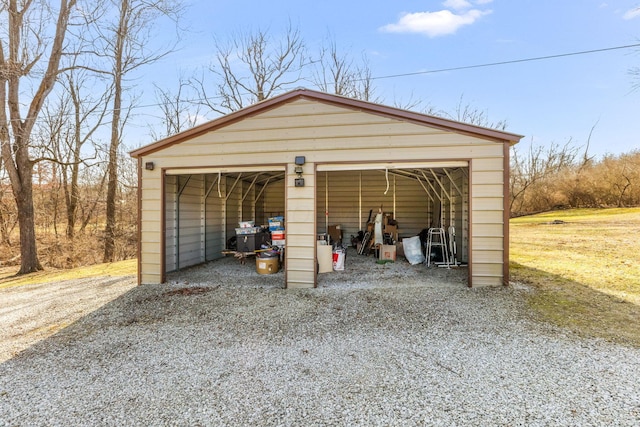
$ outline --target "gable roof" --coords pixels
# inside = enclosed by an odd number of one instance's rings
[[[130,156],[135,157],[146,155],[241,120],[298,99],[305,99],[334,105],[351,109],[436,128],[448,131],[470,135],[497,142],[515,144],[524,136],[516,134],[479,126],[425,114],[332,94],[301,88],[283,94],[257,103],[192,128],[131,151]]]

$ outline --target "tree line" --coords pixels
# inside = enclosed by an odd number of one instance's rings
[[[640,206],[640,150],[633,150],[627,153],[617,154],[606,154],[600,160],[588,155],[588,145],[583,147],[574,145],[570,141],[564,145],[552,144],[548,146],[532,145],[528,148],[513,147],[511,153],[510,188],[510,207],[512,216],[519,216],[557,209],[570,208],[592,208]]]
[[[137,80],[149,66],[178,49],[184,5],[180,0],[58,0],[0,0],[0,236],[1,262],[20,262],[19,274],[42,270],[41,256],[45,257],[45,264],[61,267],[127,258],[135,255],[136,196],[136,166],[126,153],[126,135],[141,95]],[[484,111],[460,101],[453,112],[438,110],[414,99],[386,101],[376,93],[367,57],[340,47],[330,33],[316,49],[309,49],[296,26],[290,23],[278,34],[259,29],[212,40],[213,61],[177,78],[173,86],[155,84],[154,97],[161,115],[159,123],[149,123],[150,135],[156,140],[187,129],[202,120],[237,110],[303,84],[322,91],[423,112],[483,126],[506,129],[506,121],[491,122]],[[572,148],[553,146],[549,149],[535,148],[526,153],[512,152],[512,212],[527,213],[553,206],[638,204],[637,176],[631,165],[637,165],[637,153],[606,157],[601,161],[579,157]],[[161,43],[157,31],[160,24],[174,25],[176,36]],[[620,172],[606,190],[604,177],[596,178],[614,165]],[[594,188],[584,188],[587,176],[594,182]]]

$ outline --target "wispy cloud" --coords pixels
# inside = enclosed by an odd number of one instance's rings
[[[636,7],[636,8],[628,10],[623,16],[623,19],[628,20],[629,20],[640,17],[640,7]]]
[[[482,11],[473,9],[460,14],[456,14],[448,10],[443,10],[436,12],[427,12],[407,13],[402,15],[397,23],[385,25],[381,29],[381,31],[399,33],[417,33],[424,34],[430,37],[435,37],[453,34],[461,27],[472,24],[483,16],[491,13],[491,11]]]
[[[470,25],[474,23],[484,16],[493,12],[490,10],[481,10],[473,7],[476,5],[484,5],[492,2],[494,0],[476,0],[472,1],[464,0],[446,0],[442,3],[445,9],[433,12],[428,11],[424,12],[407,13],[403,13],[396,23],[388,24],[380,28],[381,31],[395,33],[414,33],[423,34],[432,38],[456,33],[458,29],[464,26]]]
[[[447,0],[442,4],[447,8],[458,10],[466,9],[472,7],[471,3],[469,1],[465,0]]]

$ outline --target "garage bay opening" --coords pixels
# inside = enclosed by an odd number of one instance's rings
[[[285,280],[282,266],[285,261],[285,213],[284,170],[260,170],[255,169],[197,170],[190,173],[186,170],[167,171],[164,178],[164,264],[170,280],[180,280],[187,275],[190,281],[197,280],[212,282],[216,280],[235,281],[239,286],[260,287],[269,286],[284,287]]]
[[[362,165],[344,164],[318,165],[316,203],[318,277],[317,282],[319,287],[348,283],[355,285],[370,283],[393,286],[442,282],[455,283],[466,286],[468,282],[469,242],[469,170],[467,162],[443,162],[415,164]]]

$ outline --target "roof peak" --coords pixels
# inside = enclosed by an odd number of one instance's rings
[[[516,134],[456,121],[440,117],[348,97],[342,95],[332,94],[302,87],[294,89],[243,108],[194,127],[190,129],[139,148],[130,152],[130,156],[137,157],[154,152],[196,136],[216,129],[290,102],[298,98],[306,98],[339,106],[358,110],[372,114],[376,114],[422,125],[434,127],[453,132],[466,134],[501,142],[517,143],[523,136]]]

